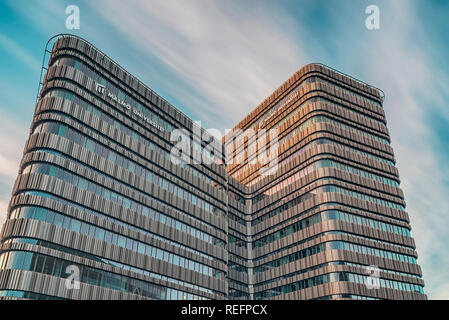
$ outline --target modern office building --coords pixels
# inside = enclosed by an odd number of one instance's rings
[[[0,256],[0,299],[376,299],[426,299],[407,213],[382,108],[383,96],[380,90],[320,64],[310,64],[300,69],[237,125],[222,141],[218,141],[91,44],[74,35],[55,36],[20,168],[8,210],[8,218],[1,231]],[[267,137],[269,151],[276,150],[276,162],[254,161],[260,153],[261,139]],[[241,160],[227,162],[227,154]]]

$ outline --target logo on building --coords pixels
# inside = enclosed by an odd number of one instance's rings
[[[95,90],[100,94],[104,94],[105,90],[105,86],[98,83],[95,83]]]
[[[112,92],[108,91],[107,93],[107,97],[111,100],[112,100],[118,105],[119,105],[128,111],[130,111],[147,123],[159,130],[163,132],[165,131],[165,128],[161,125],[142,112],[133,107],[123,99],[118,98],[118,96]],[[95,83],[95,91],[102,95],[106,92],[105,86],[98,83]]]

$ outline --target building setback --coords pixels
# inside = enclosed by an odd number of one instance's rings
[[[75,36],[61,35],[55,40],[8,210],[8,218],[0,232],[0,299],[342,299],[426,299],[407,212],[382,107],[383,95],[380,90],[320,64],[309,64],[299,70],[238,124],[222,143],[217,141],[208,155],[214,164],[175,164],[171,152],[175,143],[189,141],[189,160],[200,159],[209,141],[204,130],[88,42]],[[278,153],[276,168],[268,175],[263,174],[272,165],[252,161],[257,157],[257,132],[261,129],[277,131]],[[244,159],[235,163],[223,163],[223,150]],[[233,142],[243,136],[247,135],[239,145]],[[171,141],[177,131],[179,140]]]

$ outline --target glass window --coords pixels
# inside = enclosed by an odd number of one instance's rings
[[[46,221],[46,210],[42,208],[36,208],[35,213],[35,219],[42,221]]]
[[[36,262],[34,267],[34,271],[39,272],[39,273],[42,272],[44,265],[45,260],[45,256],[39,255],[37,255],[37,257]]]
[[[105,233],[104,241],[105,240],[107,242],[112,242],[112,234],[111,232],[106,230]]]
[[[47,255],[45,262],[42,272],[46,274],[50,275],[52,274],[55,258],[48,256]]]
[[[53,275],[58,277],[61,276],[62,265],[62,261],[58,259],[55,259],[54,266]]]
[[[75,231],[76,232],[80,232],[81,224],[82,223],[78,220],[72,219],[71,222],[71,230]]]
[[[33,207],[30,207],[26,208],[22,208],[23,216],[23,218],[28,218],[32,219],[34,216],[34,211],[35,211]]]
[[[53,223],[55,215],[55,213],[51,211],[48,211],[44,209],[41,209],[41,210],[46,212],[46,222],[51,223]]]
[[[138,245],[138,252],[142,254],[145,254],[145,246],[144,244],[139,242]]]
[[[105,235],[105,230],[100,228],[94,228],[96,229],[95,238],[100,239],[98,240],[103,240]]]
[[[128,249],[132,249],[133,247],[133,240],[129,238],[126,238],[126,248]]]
[[[62,227],[63,223],[63,216],[59,214],[55,214],[54,223],[57,227]]]

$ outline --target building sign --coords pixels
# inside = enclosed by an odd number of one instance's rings
[[[265,119],[261,121],[259,127],[262,127],[282,112],[285,107],[290,104],[291,101],[296,100],[299,98],[299,90],[302,86],[300,84],[299,86],[295,88],[293,92],[292,92],[282,100],[278,102],[279,106],[274,107],[276,110],[270,115]]]
[[[107,95],[105,96],[111,100],[115,101],[115,103],[121,106],[125,109],[134,114],[150,125],[163,132],[165,131],[164,127],[163,127],[149,117],[145,115],[140,111],[130,105],[130,104],[119,98],[113,93],[109,91],[107,91]],[[95,83],[95,89],[99,94],[104,95],[106,91],[106,90],[105,86],[98,83]]]
[[[104,94],[105,90],[105,86],[98,83],[95,83],[95,89],[98,93],[103,94]]]

